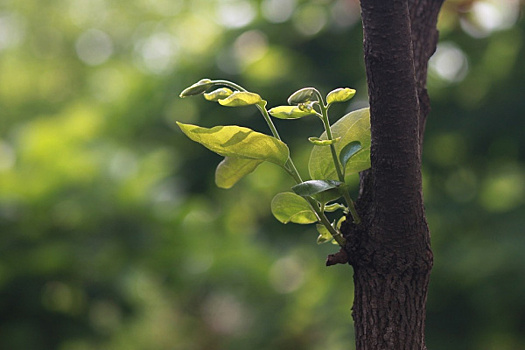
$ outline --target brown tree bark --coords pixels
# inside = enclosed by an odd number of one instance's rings
[[[348,224],[343,227],[343,233],[347,239],[346,252],[350,263],[354,269],[355,294],[353,310],[357,350],[402,349],[420,350],[426,349],[424,335],[427,292],[433,257],[430,245],[430,235],[425,217],[421,182],[421,148],[426,117],[430,110],[429,98],[425,87],[428,61],[435,49],[437,41],[436,21],[443,0],[361,0],[361,6],[364,36],[364,51],[370,101],[372,142],[371,151],[372,168],[361,175],[360,195],[356,204],[363,221],[361,225]]]

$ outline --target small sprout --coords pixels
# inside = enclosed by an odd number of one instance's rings
[[[194,96],[202,94],[212,86],[213,84],[212,80],[208,79],[202,79],[198,81],[198,82],[183,90],[179,96],[182,98],[190,96]]]
[[[325,140],[318,137],[309,137],[308,140],[313,144],[317,146],[328,146],[333,144],[337,142],[342,138],[340,137],[338,137],[334,139],[330,140]]]
[[[298,104],[298,108],[304,111],[315,112],[315,111],[313,108],[314,104],[319,102],[315,101],[312,101],[307,103],[302,103]],[[317,112],[315,113],[320,117],[321,117]]]
[[[287,100],[290,105],[295,105],[305,103],[312,101],[317,101],[316,93],[316,89],[311,87],[307,87],[299,90],[293,93]]]
[[[341,209],[342,210],[346,210],[347,208],[343,205],[339,203],[332,203],[334,204],[326,205],[324,209],[326,213],[327,212],[334,212]],[[336,227],[339,228],[340,226]]]
[[[308,116],[315,115],[317,112],[310,110],[304,110],[297,106],[279,106],[271,109],[267,112],[273,117],[281,119],[296,119]]]
[[[341,227],[343,222],[346,221],[346,216],[343,215],[343,216],[338,219],[340,220],[338,220],[336,225],[335,228],[339,231]]]
[[[333,103],[340,102],[345,102],[349,100],[355,95],[356,91],[356,90],[349,88],[339,88],[329,92],[326,98],[328,106],[329,105]]]
[[[227,88],[220,88],[215,90],[208,93],[204,93],[204,98],[209,101],[216,102],[220,99],[224,99],[233,94],[233,91]]]
[[[254,105],[263,102],[262,98],[258,94],[249,92],[243,92],[237,91],[223,99],[218,100],[219,104],[230,107],[234,107]]]

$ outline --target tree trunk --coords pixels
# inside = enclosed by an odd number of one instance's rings
[[[433,258],[430,246],[430,236],[424,213],[421,180],[421,147],[426,116],[430,110],[428,96],[425,88],[428,59],[435,50],[437,39],[436,21],[443,0],[361,0],[364,40],[364,50],[370,102],[372,143],[371,150],[372,168],[361,175],[360,195],[356,204],[363,221],[361,225],[347,224],[342,228],[347,241],[346,251],[354,271],[355,295],[353,310],[357,350],[402,349],[426,349],[424,335],[426,302],[429,279]]]

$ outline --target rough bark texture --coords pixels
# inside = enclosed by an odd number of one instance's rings
[[[372,142],[371,155],[372,168],[361,175],[361,187],[360,196],[356,204],[363,221],[361,225],[348,224],[342,228],[347,241],[346,251],[350,263],[354,269],[355,295],[353,311],[355,326],[357,350],[402,349],[426,349],[424,338],[425,308],[429,278],[433,260],[430,244],[430,236],[424,213],[421,181],[421,147],[426,116],[430,109],[429,99],[425,88],[428,60],[434,51],[437,40],[436,20],[443,0],[361,0],[364,35],[364,50],[370,102]]]

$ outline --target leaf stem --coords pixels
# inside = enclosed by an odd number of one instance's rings
[[[327,136],[328,140],[333,140],[333,134],[332,134],[328,116],[328,110],[323,98],[319,91],[315,90],[319,100],[319,106],[321,110],[321,119],[323,123]],[[339,161],[337,155],[334,143],[330,144],[330,148],[334,164],[338,177],[339,181],[344,182],[344,175]]]
[[[332,236],[338,243],[341,247],[345,247],[346,240],[338,230],[333,227],[323,211],[319,207],[314,199],[310,197],[304,197],[308,202],[314,211],[319,221],[325,226]]]
[[[333,140],[333,136],[330,125],[328,115],[328,106],[326,106],[323,98],[319,91],[315,90],[319,100],[319,106],[321,110],[321,119],[323,123],[326,133],[328,140]],[[352,217],[355,224],[361,223],[361,220],[355,208],[354,203],[349,194],[347,189],[343,188],[341,191],[349,209]],[[335,146],[333,143],[329,145],[333,161],[337,174],[339,181],[345,182],[344,172],[337,156]]]
[[[361,223],[361,219],[355,207],[355,205],[349,194],[347,189],[343,189],[343,191],[342,192],[349,209],[351,215],[355,224],[359,224]]]

